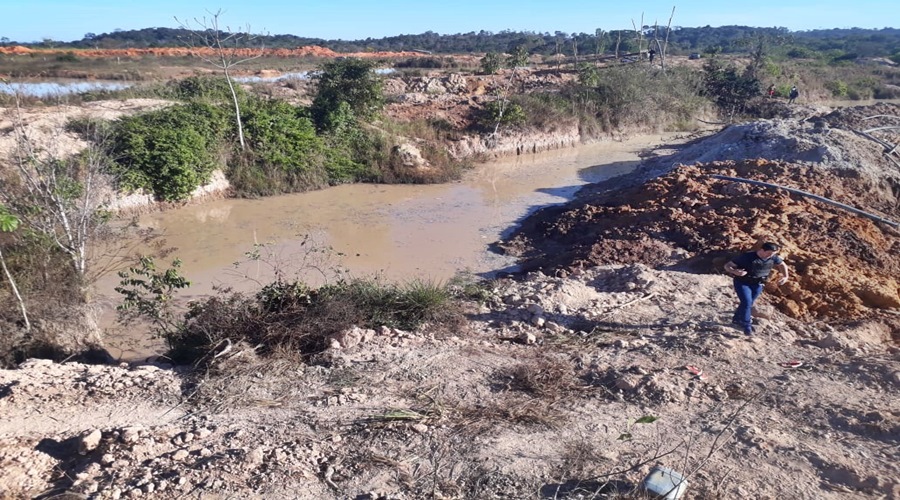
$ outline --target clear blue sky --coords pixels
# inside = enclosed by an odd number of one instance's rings
[[[209,11],[223,10],[222,24],[235,28],[250,26],[253,32],[348,40],[428,32],[450,34],[480,31],[593,32],[597,29],[629,29],[644,16],[644,24],[666,23],[674,5],[676,9],[673,25],[688,27],[734,25],[766,27],[781,26],[794,31],[799,30],[859,27],[864,28],[898,27],[900,23],[900,0],[742,0],[674,2],[653,0],[633,3],[607,0],[453,0],[436,2],[403,0],[222,0],[209,4],[180,0],[0,0],[0,36],[24,43],[40,41],[45,38],[61,41],[80,40],[84,34],[157,27],[178,27],[174,18],[187,19],[204,16]]]

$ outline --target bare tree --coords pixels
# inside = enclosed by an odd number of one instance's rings
[[[638,27],[632,18],[632,23],[636,36],[638,44],[637,52],[638,54],[638,60],[642,60],[644,55],[643,52],[643,27],[644,15],[642,12],[641,16],[640,27]]]
[[[671,26],[673,18],[674,18],[675,6],[673,6],[668,23],[666,27],[666,31],[664,40],[661,44],[658,34],[659,33],[658,24],[656,25],[654,33],[654,41],[656,45],[658,54],[660,58],[661,69],[665,72],[665,60],[669,36],[671,32]]]
[[[224,13],[221,9],[213,13],[208,11],[209,17],[195,18],[191,21],[182,21],[175,17],[180,27],[189,31],[190,35],[183,41],[191,49],[194,55],[206,63],[223,71],[232,96],[235,113],[235,118],[241,150],[245,150],[245,144],[242,125],[240,105],[235,88],[235,84],[230,72],[234,67],[251,60],[261,57],[264,52],[264,46],[261,42],[257,48],[256,43],[261,40],[261,35],[251,34],[249,23],[244,31],[233,32],[230,27],[225,26],[223,31],[220,27],[220,18]]]
[[[0,246],[0,265],[9,283],[14,296],[16,298],[23,320],[26,331],[30,331],[31,327],[26,306],[17,286],[16,282],[6,263],[2,250],[2,246]],[[12,232],[18,227],[19,223],[18,219],[6,211],[5,207],[0,206],[0,232]]]
[[[85,133],[94,135],[87,148],[77,154],[64,157],[56,152],[43,149],[29,136],[17,95],[12,128],[15,144],[9,159],[13,166],[0,179],[0,203],[4,204],[9,212],[31,231],[41,234],[68,256],[77,275],[83,279],[87,269],[88,245],[105,219],[103,194],[111,192],[110,177],[106,175],[108,158],[102,148],[104,131],[89,124]],[[53,130],[50,134],[61,134],[62,130]]]
[[[595,30],[596,52],[596,60],[595,64],[599,66],[600,62],[599,62],[605,47],[605,40],[604,40],[606,33],[601,29],[599,28]]]

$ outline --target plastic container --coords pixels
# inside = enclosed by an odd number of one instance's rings
[[[665,500],[680,500],[687,489],[689,483],[680,473],[672,469],[661,466],[655,466],[645,478],[642,483],[642,488],[649,493],[656,495]]]

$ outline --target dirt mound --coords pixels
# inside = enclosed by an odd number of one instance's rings
[[[684,145],[670,154],[648,158],[634,174],[585,188],[574,202],[535,213],[499,248],[521,257],[524,270],[541,269],[564,273],[591,265],[611,263],[642,263],[654,266],[683,265],[706,272],[719,270],[730,254],[770,239],[781,242],[796,278],[771,294],[780,309],[796,318],[857,318],[881,309],[900,308],[900,263],[900,240],[896,228],[869,220],[815,200],[779,190],[712,179],[711,174],[758,180],[804,191],[842,203],[892,221],[900,221],[900,158],[888,146],[900,143],[900,134],[888,128],[900,122],[900,106],[885,103],[872,106],[838,109],[791,108],[791,118],[764,120],[730,126],[715,134]]]
[[[752,179],[801,189],[848,204],[875,211],[895,220],[900,219],[897,198],[887,199],[862,178],[843,170],[830,171],[785,162],[755,160],[739,162],[730,161],[679,167],[669,173],[639,185],[586,195],[567,206],[545,211],[527,221],[517,233],[500,247],[524,257],[526,269],[562,270],[566,272],[595,265],[615,263],[643,263],[654,266],[685,264],[702,271],[716,271],[731,253],[770,239],[783,243],[783,252],[794,272],[794,279],[780,289],[770,282],[772,300],[783,311],[794,317],[856,318],[869,314],[872,309],[900,308],[900,235],[895,229],[817,201],[782,191],[713,179],[711,174]]]
[[[106,49],[81,49],[77,50],[67,49],[31,49],[19,46],[12,47],[0,47],[0,54],[59,54],[72,51],[81,57],[97,58],[116,57],[139,57],[149,55],[159,57],[182,57],[194,55],[215,55],[213,49],[203,47],[197,48],[176,47],[164,48]],[[292,49],[266,49],[262,51],[266,57],[311,57],[332,58],[343,56],[366,58],[401,57],[420,57],[424,55],[416,52],[377,52],[339,53],[327,48],[316,46],[305,46]],[[235,56],[253,56],[259,54],[259,49],[235,49],[233,52]]]
[[[673,154],[648,161],[642,170],[652,176],[667,171],[676,165],[726,160],[764,159],[816,165],[823,169],[854,170],[873,179],[885,178],[900,182],[900,158],[894,157],[894,161],[884,154],[884,146],[855,132],[881,126],[900,125],[900,105],[881,103],[876,105],[835,110],[828,108],[792,108],[793,117],[757,121],[729,126],[716,134],[692,144]],[[896,131],[884,130],[871,134],[894,145],[900,142],[900,135]]]

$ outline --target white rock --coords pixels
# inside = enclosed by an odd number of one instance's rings
[[[246,468],[254,468],[262,464],[264,460],[264,449],[261,447],[257,447],[247,452],[244,458],[244,464]]]
[[[135,443],[139,439],[141,431],[144,429],[140,426],[131,426],[122,429],[121,433],[120,438],[123,443],[130,444]]]
[[[102,437],[102,433],[98,428],[92,431],[84,433],[81,437],[79,444],[78,450],[81,455],[84,455],[94,450],[98,447]]]
[[[519,333],[518,339],[522,342],[528,345],[536,344],[537,338],[535,334],[531,332],[526,332]]]

